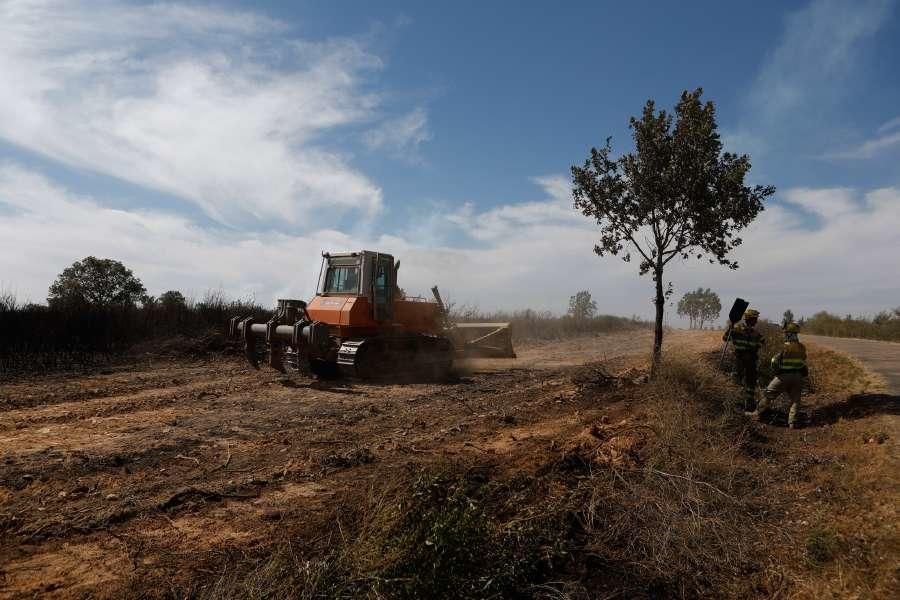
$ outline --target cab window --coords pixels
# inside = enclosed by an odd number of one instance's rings
[[[324,293],[348,293],[357,294],[359,286],[359,278],[358,267],[354,266],[334,266],[328,268],[324,289]]]
[[[392,305],[392,292],[391,287],[392,283],[393,259],[388,256],[381,256],[375,264],[375,276],[373,290],[374,294],[374,317],[376,321],[383,321],[391,319],[393,314]]]

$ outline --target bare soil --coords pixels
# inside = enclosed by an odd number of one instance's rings
[[[140,589],[141,581],[170,581],[174,591],[197,573],[214,573],[217,555],[262,547],[302,529],[310,539],[346,493],[435,461],[467,457],[492,460],[511,472],[534,465],[550,453],[580,441],[591,423],[641,422],[641,400],[630,385],[605,395],[602,404],[579,391],[580,365],[603,361],[606,369],[637,381],[646,365],[651,334],[630,332],[519,347],[516,361],[479,360],[460,365],[458,378],[447,382],[372,383],[353,381],[330,382],[251,369],[236,359],[146,362],[87,376],[27,377],[0,386],[0,597],[120,597],[124,590]],[[864,471],[865,498],[851,485],[842,501],[850,508],[842,518],[861,534],[876,529],[884,561],[894,559],[897,515],[897,415],[879,399],[874,410],[843,420],[862,404],[849,398],[879,385],[874,375],[853,389],[830,386],[811,399],[813,426],[798,433],[775,427],[771,443],[795,447],[799,456],[820,456],[836,447],[846,463]],[[717,333],[673,331],[666,345],[698,356],[717,347]],[[810,478],[795,485],[812,517],[824,520],[834,504],[822,504]],[[627,448],[609,448],[609,461],[627,454]],[[798,589],[818,590],[816,575]],[[152,596],[167,590],[142,590]]]

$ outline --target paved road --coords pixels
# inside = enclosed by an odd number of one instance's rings
[[[900,395],[900,343],[847,338],[840,338],[810,335],[801,335],[801,341],[806,341],[855,356],[862,363],[885,378],[889,394]]]

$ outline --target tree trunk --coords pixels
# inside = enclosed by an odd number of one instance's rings
[[[663,279],[663,272],[662,265],[658,264],[655,270],[656,295],[655,300],[656,309],[653,354],[653,361],[651,369],[651,374],[655,374],[660,359],[663,339],[663,330],[664,304],[665,300],[662,281]]]

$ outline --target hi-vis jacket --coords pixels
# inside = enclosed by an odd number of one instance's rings
[[[771,365],[774,372],[779,375],[790,373],[798,373],[805,376],[808,375],[808,367],[806,363],[807,355],[805,346],[798,341],[791,341],[784,344],[782,351],[778,353],[772,358]]]
[[[760,348],[763,344],[763,336],[756,330],[747,326],[745,322],[740,322],[731,329],[731,339],[733,343],[735,352],[739,354],[758,354]],[[727,331],[723,337],[723,340],[727,339],[728,333]]]

